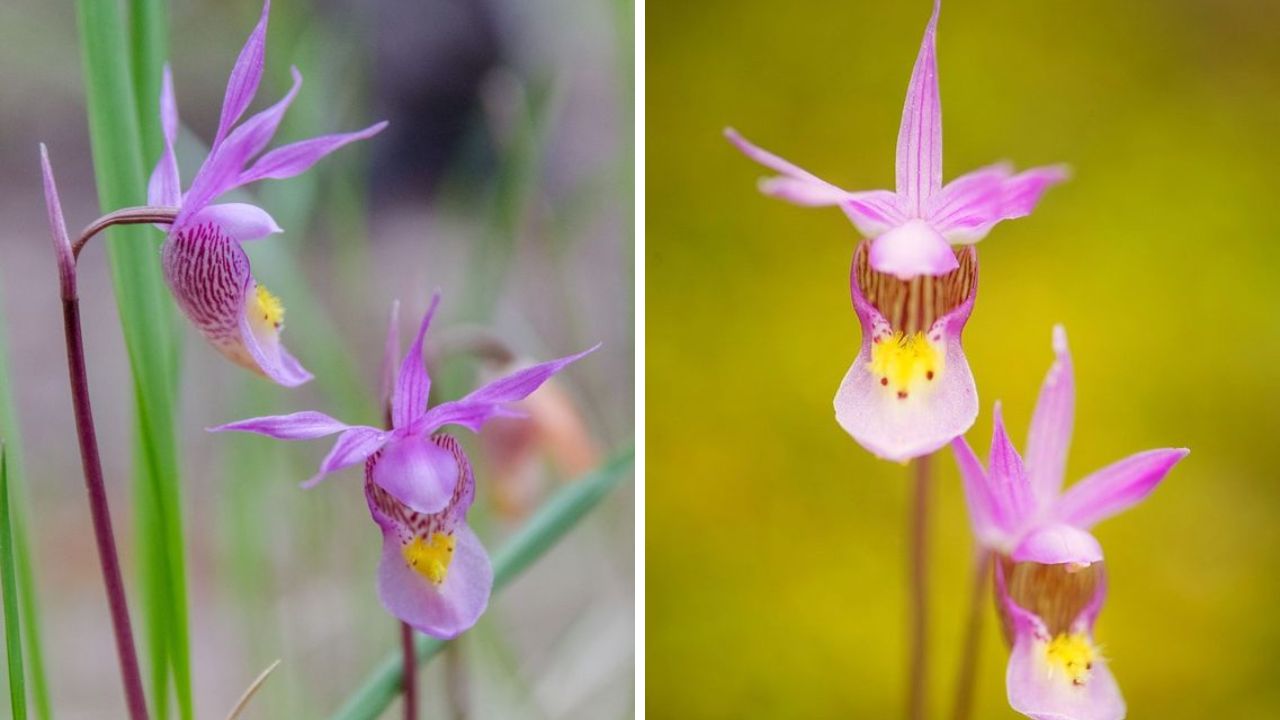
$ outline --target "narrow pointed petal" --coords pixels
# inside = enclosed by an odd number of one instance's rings
[[[851,292],[863,335],[861,350],[843,380],[834,400],[836,420],[858,443],[878,457],[901,462],[933,452],[968,430],[978,414],[977,390],[961,344],[962,330],[971,312],[977,289],[977,256],[973,248],[963,248],[956,271],[940,277],[917,277],[909,282],[873,270],[867,259],[869,242],[864,242],[856,249],[851,275]]]
[[[1152,450],[1134,455],[1099,470],[1069,488],[1061,497],[1055,507],[1055,516],[1061,521],[1085,528],[1132,507],[1147,497],[1178,462],[1189,454],[1189,450],[1182,448]]]
[[[270,5],[270,0],[265,0],[258,23],[248,38],[237,59],[229,77],[222,108],[219,125],[210,152],[214,152],[251,103],[257,91],[262,77],[264,64],[266,35]]]
[[[1001,497],[1012,527],[1017,528],[1025,525],[1032,517],[1036,510],[1035,501],[1023,462],[1007,433],[1002,416],[1001,405],[997,401],[993,415],[993,435],[988,466],[994,487],[994,492]]]
[[[406,437],[396,437],[385,445],[383,452],[371,474],[373,481],[413,511],[426,514],[438,513],[447,506],[454,492],[459,475],[458,465],[451,453],[425,437],[413,435]]]
[[[408,352],[401,364],[394,391],[391,398],[391,414],[393,427],[398,428],[406,427],[414,420],[426,411],[431,385],[431,381],[426,369],[423,348],[424,338],[440,302],[440,292],[436,291],[432,296],[430,303]]]
[[[959,436],[950,443],[961,475],[972,531],[980,546],[993,549],[998,548],[1002,543],[1006,526],[1003,520],[1003,514],[997,498],[992,495],[986,472],[972,449],[963,436]]]
[[[226,424],[208,429],[212,432],[238,431],[258,434],[284,440],[302,440],[319,438],[347,430],[352,427],[322,413],[311,411],[304,411],[286,415],[257,417]]]
[[[195,214],[189,222],[194,225],[206,223],[216,223],[231,238],[239,242],[246,242],[259,239],[283,231],[272,217],[264,209],[245,203],[221,203],[207,206]]]
[[[382,404],[389,417],[392,397],[394,393],[398,373],[397,369],[400,358],[399,319],[399,310],[400,304],[398,300],[392,302],[391,310],[389,314],[388,329],[384,347],[384,354],[381,372],[380,394]]]
[[[937,73],[936,44],[936,29],[941,2],[935,0],[933,12],[926,29],[909,84],[897,143],[896,186],[898,195],[905,199],[905,210],[914,217],[922,217],[928,200],[941,189],[942,166],[942,138],[941,113]]]
[[[1039,527],[1026,535],[1012,552],[1012,560],[1019,562],[1033,562],[1043,564],[1058,564],[1089,565],[1103,560],[1103,552],[1100,545],[1094,536],[1088,532],[1063,523],[1054,523]]]
[[[350,143],[371,137],[382,131],[387,126],[387,122],[383,121],[362,130],[350,133],[328,135],[301,141],[280,147],[265,154],[251,167],[240,176],[237,185],[246,184],[262,179],[282,179],[295,176],[305,171],[325,156]]]
[[[394,530],[383,529],[383,551],[378,571],[378,594],[383,605],[391,614],[424,634],[443,639],[455,637],[473,626],[486,609],[493,583],[493,570],[488,556],[479,540],[468,526],[461,523],[454,532],[456,543],[446,578],[440,585],[436,586],[405,563],[402,536]]]
[[[323,480],[327,474],[363,462],[370,456],[377,452],[387,443],[390,433],[381,429],[365,426],[352,426],[340,435],[329,453],[322,462],[316,475],[301,484],[303,488],[312,488]]]
[[[48,155],[47,147],[41,142],[40,146],[42,174],[47,213],[58,267],[62,297],[66,299],[75,297],[76,290],[75,275],[75,261],[56,185]]]
[[[1009,705],[1016,711],[1035,720],[1119,720],[1125,717],[1126,707],[1119,688],[1103,657],[1095,658],[1087,678],[1077,685],[1046,658],[1048,639],[1021,632],[1017,637],[1007,666],[1006,681]]]
[[[1042,385],[1028,435],[1026,465],[1031,484],[1039,505],[1045,507],[1056,498],[1062,487],[1074,418],[1075,393],[1072,361],[1067,342],[1066,332],[1063,326],[1057,324],[1053,329],[1053,347],[1056,357]]]
[[[166,63],[164,67],[160,100],[160,115],[164,146],[161,156],[149,180],[148,187],[148,205],[175,207],[181,205],[181,193],[180,178],[174,148],[178,126],[178,116],[171,69]]]
[[[870,263],[875,270],[908,280],[920,275],[937,276],[953,271],[958,267],[958,262],[950,245],[944,237],[922,220],[911,220],[875,238],[872,243],[870,253]]]
[[[426,432],[448,424],[460,424],[476,432],[487,421],[500,416],[512,416],[506,405],[523,399],[533,392],[551,377],[572,363],[597,350],[601,346],[597,345],[579,353],[528,367],[489,383],[459,400],[442,404],[431,409],[422,420]]]

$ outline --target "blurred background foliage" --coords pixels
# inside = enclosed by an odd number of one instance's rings
[[[1050,191],[1032,217],[1002,224],[980,245],[981,285],[965,338],[983,408],[969,441],[988,446],[992,402],[1001,398],[1014,441],[1022,447],[1038,387],[1051,361],[1050,327],[1065,322],[1075,356],[1079,393],[1069,481],[1138,449],[1187,445],[1193,452],[1142,507],[1098,527],[1111,572],[1111,592],[1098,632],[1135,717],[1275,717],[1280,711],[1274,668],[1280,657],[1280,524],[1280,445],[1280,216],[1275,210],[1280,148],[1280,4],[1258,0],[1045,0],[946,0],[938,29],[946,179],[1002,158],[1024,166],[1063,161],[1073,166],[1074,179]],[[755,142],[848,189],[891,187],[896,133],[906,84],[929,11],[929,2],[743,2],[653,0],[647,14],[648,337],[647,676],[649,711],[659,718],[894,717],[904,698],[906,469],[871,458],[835,425],[830,400],[860,341],[846,283],[856,232],[838,211],[800,209],[757,194],[754,183],[765,171],[738,154],[719,134],[731,124]],[[966,597],[971,549],[954,461],[943,456],[933,535],[933,712],[948,711]],[[990,613],[985,628],[976,717],[1011,717],[1004,700],[1005,647]]]
[[[337,154],[301,178],[253,186],[252,199],[270,211],[287,232],[249,247],[256,274],[289,308],[285,340],[318,380],[298,391],[280,389],[229,364],[184,325],[178,424],[196,716],[221,718],[256,674],[276,657],[283,660],[244,717],[321,717],[332,712],[397,641],[397,625],[376,601],[374,577],[379,541],[353,471],[307,494],[296,487],[326,452],[322,443],[293,444],[206,435],[203,428],[244,416],[316,408],[352,422],[378,424],[377,382],[389,303],[400,298],[406,337],[436,286],[445,298],[429,352],[441,400],[456,396],[506,363],[559,356],[603,340],[604,348],[531,400],[532,422],[499,424],[479,438],[466,438],[481,484],[472,522],[493,552],[549,492],[631,441],[633,411],[631,5],[627,2],[468,0],[277,0],[272,3],[266,73],[255,109],[283,95],[292,64],[306,79],[280,133],[280,142],[391,120],[387,134]],[[40,192],[37,142],[49,143],[71,228],[97,217],[73,5],[20,0],[0,5],[0,158],[10,171],[0,178],[0,283],[9,365],[1,400],[13,400],[15,424],[0,416],[26,482],[13,490],[30,538],[53,708],[59,718],[97,718],[119,698],[119,678],[104,665],[112,643],[74,440],[54,268]],[[425,714],[482,717],[623,717],[633,698],[632,493],[614,495],[565,542],[495,599],[481,625],[424,672]],[[104,254],[100,246],[84,253],[80,284],[94,404],[136,627],[142,626],[130,498],[132,389]],[[227,74],[260,9],[258,1],[177,0],[168,5],[170,57],[182,121],[178,158],[188,183],[214,130]]]

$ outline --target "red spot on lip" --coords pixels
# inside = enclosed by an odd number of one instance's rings
[[[881,386],[886,386],[888,385],[888,381],[887,377],[882,377],[880,381]]]
[[[931,381],[934,377],[934,373],[932,370],[928,370],[926,374],[926,379]]]
[[[905,399],[909,396],[908,395],[907,391],[898,391],[896,396],[900,399]]]

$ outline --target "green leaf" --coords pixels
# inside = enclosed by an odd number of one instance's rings
[[[593,509],[597,506],[607,493],[626,477],[634,459],[634,449],[630,447],[618,452],[600,467],[556,492],[493,557],[495,594],[546,552]],[[375,720],[400,692],[403,679],[400,652],[396,650],[383,659],[362,685],[332,718],[332,720]],[[415,646],[420,663],[439,654],[445,645],[443,641],[418,635]]]
[[[18,598],[17,593],[13,541],[11,526],[7,465],[4,447],[0,444],[0,588],[3,594],[4,623],[12,716],[16,720],[26,720],[26,696]]]
[[[149,227],[112,228],[106,241],[114,288],[132,373],[136,412],[135,501],[142,546],[153,550],[139,554],[148,655],[151,668],[153,712],[160,718],[167,717],[166,667],[171,668],[182,717],[191,718],[189,654],[184,553],[176,436],[174,427],[177,351],[173,306],[163,282],[158,260],[159,235]],[[158,63],[157,39],[162,33],[158,5],[135,16],[138,43],[133,54],[117,0],[76,0],[94,165],[100,201],[104,212],[145,202],[146,160],[143,151],[143,127],[138,112],[149,103],[135,91],[134,76],[159,78],[160,67],[142,67],[143,63]],[[139,64],[131,69],[131,57]]]

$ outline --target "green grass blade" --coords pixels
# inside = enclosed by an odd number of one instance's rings
[[[0,586],[2,590],[5,637],[12,716],[15,720],[26,720],[26,695],[18,599],[17,594],[15,566],[10,516],[10,500],[6,457],[4,447],[0,443]]]
[[[493,557],[495,594],[546,552],[593,509],[609,492],[627,476],[634,460],[634,449],[630,447],[618,452],[597,469],[556,492]],[[398,649],[383,659],[362,685],[332,718],[332,720],[375,720],[399,693],[402,681],[402,666]],[[416,649],[421,662],[441,652],[445,642],[418,635]]]
[[[173,325],[173,306],[165,289],[158,261],[158,234],[152,229],[142,226],[109,230],[107,248],[116,297],[133,378],[137,416],[136,490],[145,497],[135,499],[135,508],[144,515],[138,524],[149,531],[145,543],[161,551],[140,555],[144,608],[166,607],[168,612],[144,613],[148,635],[168,639],[167,652],[160,653],[155,642],[148,643],[153,680],[161,674],[155,667],[171,666],[182,712],[190,717],[189,642],[186,617],[185,565],[176,438],[174,425],[177,349]],[[146,176],[139,108],[144,105],[135,91],[129,43],[119,3],[115,0],[76,0],[94,166],[101,205],[107,211],[144,202]],[[168,688],[162,683],[152,687],[152,704],[158,717],[164,717]],[[138,68],[138,75],[149,72],[158,76],[159,68]],[[153,39],[158,31],[147,30],[143,35]],[[155,61],[154,53],[144,53],[150,63]]]

